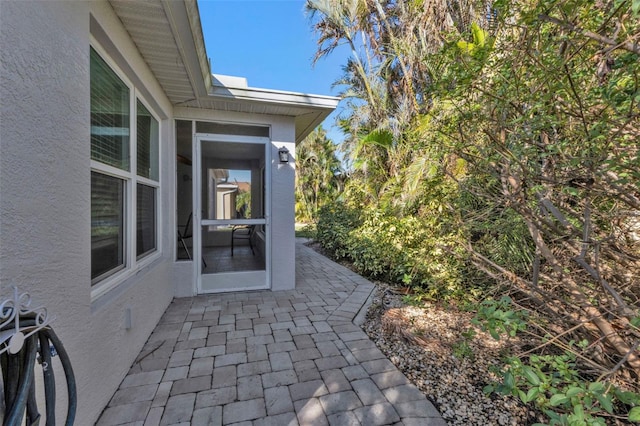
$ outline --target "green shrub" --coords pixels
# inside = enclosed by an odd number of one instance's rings
[[[431,292],[433,296],[442,293],[448,293],[460,284],[459,265],[447,250],[447,246],[455,240],[455,235],[438,235],[438,229],[424,219],[414,216],[409,216],[400,218],[377,211],[368,212],[361,226],[350,235],[349,244],[350,253],[357,269],[375,278],[383,279],[395,284],[411,285]]]
[[[350,232],[358,227],[360,223],[360,215],[357,210],[349,208],[342,203],[336,202],[324,206],[319,209],[318,216],[318,221],[316,229],[316,240],[336,259],[349,258],[349,254],[345,244],[349,237]]]
[[[500,300],[497,301],[491,298],[485,300],[478,305],[475,317],[471,322],[481,327],[482,331],[487,331],[495,340],[500,340],[501,334],[505,333],[510,337],[514,337],[518,332],[526,329],[527,325],[526,321],[528,316],[525,311],[519,310],[512,307],[511,299],[507,296],[503,296]]]
[[[505,362],[505,368],[496,373],[503,378],[501,382],[488,385],[484,389],[485,393],[495,393],[517,397],[525,404],[533,404],[547,416],[550,425],[606,425],[606,419],[615,414],[632,422],[640,422],[640,394],[623,391],[612,384],[599,381],[591,381],[581,375],[576,364],[576,352],[587,347],[589,343],[585,340],[576,344],[572,341],[568,349],[559,354],[545,355],[530,355],[526,357],[508,357]],[[525,312],[516,308],[509,297],[505,296],[499,300],[487,299],[481,303],[472,322],[491,334],[494,339],[499,340],[504,333],[512,337],[526,329],[528,316]]]
[[[606,419],[616,415],[632,422],[640,422],[640,394],[624,391],[609,383],[597,381],[592,382],[581,377],[576,367],[576,358],[573,353],[567,352],[560,355],[530,355],[526,362],[516,357],[507,360],[507,368],[501,373],[502,383],[485,386],[484,392],[494,392],[504,395],[512,395],[519,398],[525,404],[532,403],[546,415],[550,425],[607,425]]]
[[[465,269],[464,261],[459,260],[463,257],[461,240],[462,236],[459,230],[452,231],[442,226],[435,215],[428,218],[416,216],[398,217],[389,213],[367,208],[359,210],[349,208],[338,202],[321,210],[317,227],[317,239],[335,258],[348,258],[360,273],[371,278],[383,280],[392,284],[412,286],[430,298],[448,298],[452,296],[469,295],[467,285],[462,279]]]

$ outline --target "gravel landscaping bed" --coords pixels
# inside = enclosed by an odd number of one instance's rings
[[[501,353],[507,350],[516,350],[524,344],[519,340],[496,341],[478,328],[474,337],[468,338],[464,335],[471,326],[472,314],[422,301],[418,307],[407,304],[403,295],[397,293],[383,283],[377,283],[372,305],[369,309],[363,329],[396,366],[434,403],[446,421],[451,425],[528,425],[536,422],[537,413],[528,409],[517,398],[483,394],[483,387],[498,378],[491,371],[491,366],[498,367]]]

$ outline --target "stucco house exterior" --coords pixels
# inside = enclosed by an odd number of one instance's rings
[[[1,1],[0,10],[0,299],[9,295],[13,286],[28,292],[56,318],[52,324],[67,349],[76,374],[79,398],[76,424],[93,425],[172,299],[204,293],[258,289],[283,290],[295,288],[294,196],[295,146],[337,106],[338,98],[253,88],[243,78],[213,75],[205,48],[196,0],[102,1]],[[246,195],[241,206],[236,199],[231,209],[219,209],[225,181],[242,183]],[[251,230],[252,251],[239,239],[234,257],[228,252],[233,228]]]

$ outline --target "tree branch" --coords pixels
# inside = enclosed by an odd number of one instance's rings
[[[575,32],[588,38],[613,47],[618,49],[618,47],[633,53],[640,55],[640,43],[628,41],[624,42],[617,42],[617,41],[593,32],[581,28],[569,22],[558,19],[545,14],[539,14],[538,17],[541,21],[549,22],[559,26],[569,31]]]

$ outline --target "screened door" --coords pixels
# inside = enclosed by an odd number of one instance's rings
[[[263,289],[270,288],[268,268],[270,254],[268,240],[269,236],[267,182],[265,162],[269,138],[213,135],[200,135],[196,138],[197,178],[194,197],[197,205],[194,227],[196,251],[194,259],[201,259],[197,266],[198,292],[203,293]]]

